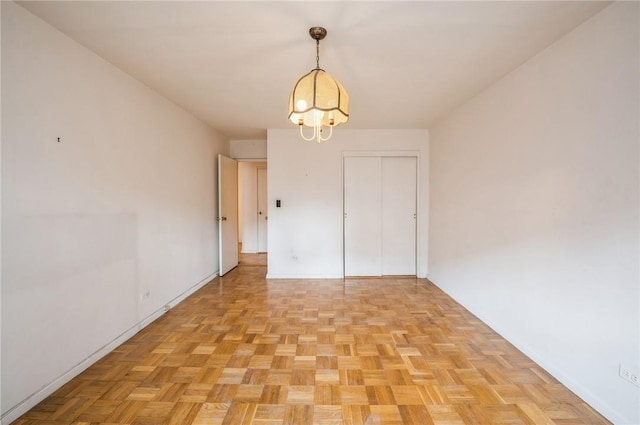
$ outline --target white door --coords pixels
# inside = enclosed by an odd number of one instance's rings
[[[258,206],[258,252],[267,252],[267,221],[268,217],[267,176],[267,169],[261,168],[257,170],[257,184]]]
[[[416,275],[416,223],[417,171],[416,157],[382,157],[382,275]]]
[[[382,272],[381,231],[381,157],[344,157],[344,272],[346,276],[380,276]]]
[[[237,161],[222,155],[218,155],[218,215],[219,237],[219,264],[220,276],[225,274],[238,265],[238,165]]]
[[[381,157],[345,157],[344,162],[344,271],[346,276],[416,275],[416,243],[417,157]]]

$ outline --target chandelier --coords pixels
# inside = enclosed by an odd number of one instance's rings
[[[316,40],[316,67],[297,81],[291,93],[289,103],[289,113],[288,117],[291,122],[299,126],[301,137],[308,142],[314,140],[319,143],[328,140],[332,134],[333,127],[348,121],[349,117],[349,96],[340,82],[321,69],[319,65],[319,41],[324,39],[327,33],[326,29],[322,27],[313,27],[309,29],[310,36]],[[313,127],[313,134],[309,137],[305,136],[303,126]]]

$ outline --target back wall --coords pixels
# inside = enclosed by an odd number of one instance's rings
[[[418,221],[417,226],[418,276],[427,276],[428,196],[428,132],[424,130],[353,130],[337,127],[331,139],[321,144],[302,140],[298,130],[268,130],[268,196],[269,200],[268,241],[268,277],[338,278],[343,276],[343,156],[344,152],[383,151],[405,151],[418,152]],[[275,208],[275,199],[282,200],[282,208]]]

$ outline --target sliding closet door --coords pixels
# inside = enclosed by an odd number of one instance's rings
[[[381,157],[344,157],[344,242],[345,276],[380,276],[382,272],[381,247],[382,230],[381,225]]]
[[[417,171],[416,157],[382,157],[382,275],[416,275],[416,210],[417,184],[416,179]]]
[[[417,157],[384,156],[373,156],[369,157],[344,157],[344,262],[345,276],[416,275],[416,239]]]

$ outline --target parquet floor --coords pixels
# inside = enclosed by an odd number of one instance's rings
[[[14,425],[111,424],[149,425],[286,424],[368,425],[381,424],[484,424],[539,424],[548,425],[609,424],[606,420],[520,352],[425,279],[268,280],[264,279],[266,268],[255,262],[241,260],[240,266],[222,278],[218,278],[133,337],[16,421]]]

